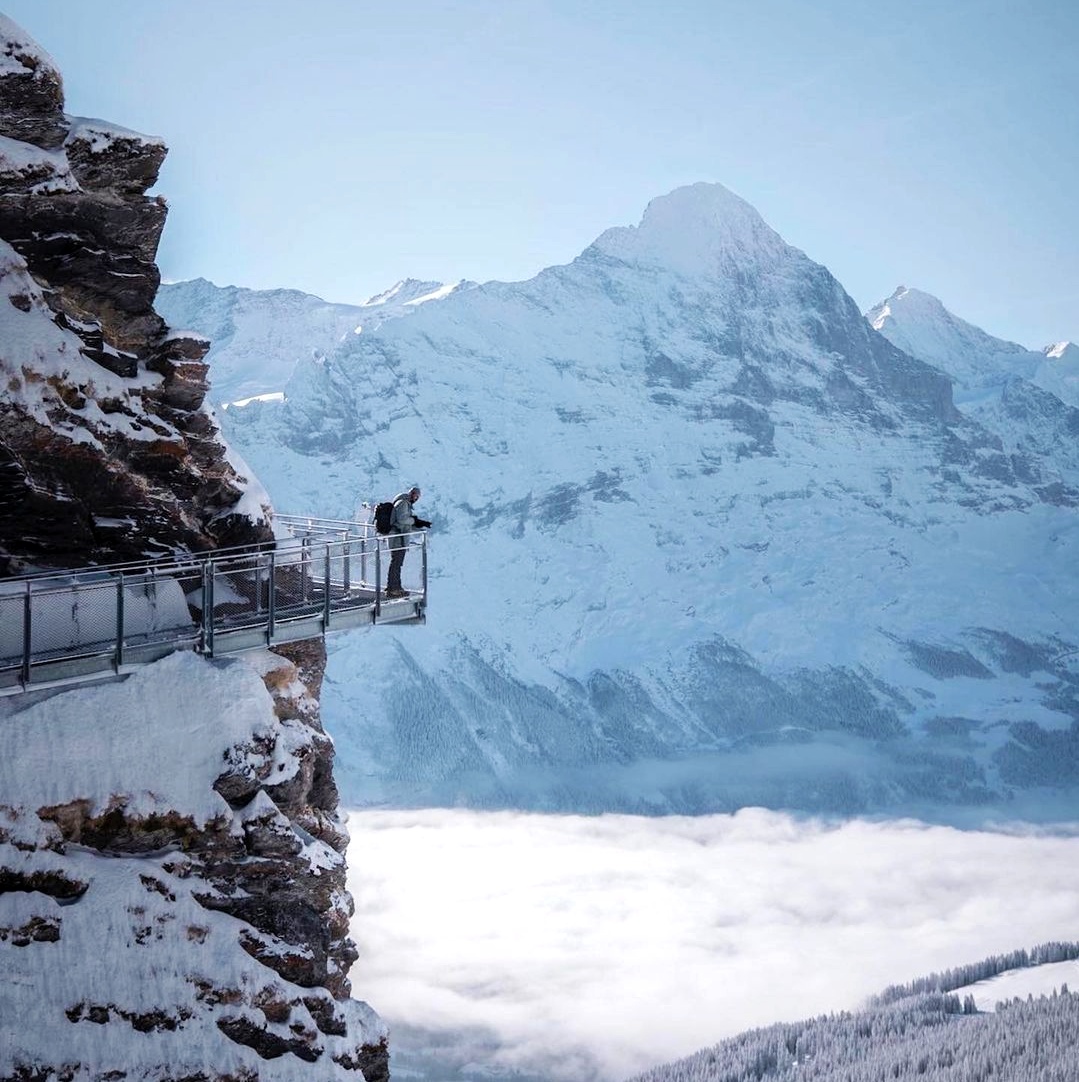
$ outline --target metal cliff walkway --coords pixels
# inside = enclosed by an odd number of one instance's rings
[[[282,515],[274,518],[277,540],[258,546],[181,555],[149,562],[99,566],[0,579],[0,696],[126,673],[176,650],[191,649],[212,657],[321,636],[329,632],[379,623],[423,623],[427,604],[427,536],[420,530],[409,535],[403,580],[408,596],[388,598],[381,584],[389,561],[389,538],[377,534],[371,524]]]

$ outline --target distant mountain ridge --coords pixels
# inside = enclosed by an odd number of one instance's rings
[[[904,351],[945,371],[955,382],[957,400],[960,406],[1000,387],[1009,379],[1026,379],[1055,394],[1072,407],[1079,406],[1079,397],[1070,396],[1079,384],[1070,387],[1059,375],[1067,369],[1075,369],[1079,352],[1069,343],[1060,343],[1039,353],[996,338],[949,312],[938,299],[927,293],[901,286],[887,299],[865,314],[873,327]]]
[[[315,296],[291,289],[257,290],[233,286],[218,286],[202,277],[193,280],[162,285],[156,299],[157,308],[171,325],[194,330],[210,339],[209,361],[212,400],[217,406],[282,391],[300,360],[328,356],[347,335],[374,329],[387,320],[412,313],[418,306],[472,285],[462,281],[451,285],[407,279],[363,303],[354,305],[327,302]]]
[[[654,812],[727,810],[748,804],[844,813],[907,812],[979,819],[1005,803],[1037,818],[1073,814],[1078,776],[1079,679],[1074,666],[1079,486],[1071,406],[1029,381],[1000,374],[1015,349],[1021,366],[1053,360],[983,336],[997,367],[975,396],[953,395],[959,362],[940,340],[950,321],[932,322],[915,357],[872,328],[832,274],[778,237],[749,205],[718,185],[693,185],[652,201],[639,225],[608,230],[574,260],[525,282],[481,284],[342,342],[328,357],[299,363],[284,402],[229,411],[227,429],[283,507],[313,507],[336,517],[419,480],[433,521],[430,620],[424,631],[334,644],[324,701],[341,752],[342,786],[352,801]]]
[[[1064,341],[1039,353],[996,339],[949,312],[937,298],[902,286],[890,298],[867,312],[867,320],[896,346],[940,369],[953,380],[959,409],[995,433],[1020,474],[1038,483],[1045,498],[1073,498],[1067,494],[1079,478],[1079,353],[1079,349]]]

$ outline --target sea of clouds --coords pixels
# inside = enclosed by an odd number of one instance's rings
[[[441,810],[356,812],[350,815],[350,884],[357,906],[352,929],[361,954],[353,972],[354,994],[368,1001],[390,1022],[394,1077],[429,1080],[613,1082],[751,1027],[853,1007],[885,986],[1045,940],[1079,940],[1079,824],[1050,831],[1016,826],[990,830],[962,830],[910,821],[831,823],[751,808],[732,815],[650,818],[610,815],[591,817]]]

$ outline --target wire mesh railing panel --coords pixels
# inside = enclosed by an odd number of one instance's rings
[[[247,557],[237,557],[211,564],[212,590],[212,612],[203,616],[204,622],[211,619],[214,626],[224,628],[259,625],[265,622],[269,607],[269,575],[263,571],[261,554]]]
[[[30,643],[32,659],[38,661],[108,652],[116,648],[118,625],[118,588],[114,582],[107,578],[97,581],[52,585],[32,590],[30,601],[31,626]]]
[[[272,576],[274,595],[274,620],[278,621],[315,614],[321,611],[324,605],[323,585],[324,563],[320,558],[322,545],[305,545],[277,555],[273,561]]]
[[[187,582],[180,571],[173,575],[148,574],[123,578],[122,622],[124,645],[131,646],[165,643],[186,635],[190,638],[197,627],[187,599]],[[202,577],[191,572],[188,581],[197,581]]]
[[[25,586],[0,590],[0,668],[14,668],[22,665],[25,646],[25,615],[27,591]]]

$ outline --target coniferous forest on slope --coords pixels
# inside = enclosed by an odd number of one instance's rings
[[[639,1076],[634,1082],[810,1082],[872,1082],[883,1080],[931,1082],[986,1082],[989,1078],[1031,1082],[1075,1082],[1079,1077],[1076,1048],[1079,1043],[1079,993],[1063,992],[1047,997],[1002,1003],[994,1013],[967,1013],[958,996],[937,993],[917,996],[861,1012],[833,1015],[793,1024],[782,1024],[751,1031],[674,1064],[660,1067]]]

